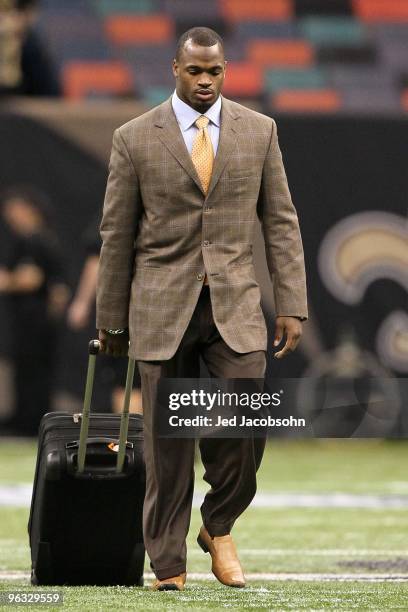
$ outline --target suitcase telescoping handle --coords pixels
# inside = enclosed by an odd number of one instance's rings
[[[101,345],[99,340],[91,340],[89,343],[89,357],[82,414],[78,453],[78,473],[84,472],[88,435],[92,394],[94,379],[96,360]],[[135,365],[135,360],[129,356],[128,363],[124,403],[120,424],[119,446],[117,459],[116,470],[117,473],[122,472],[126,450],[126,446],[129,422],[129,410],[130,400],[133,384]]]

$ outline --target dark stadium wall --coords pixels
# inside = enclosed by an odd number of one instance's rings
[[[406,171],[406,144],[408,136],[408,123],[406,119],[350,117],[281,117],[277,118],[280,142],[291,191],[298,213],[304,245],[311,313],[326,350],[332,349],[339,344],[339,336],[344,332],[353,331],[361,347],[375,354],[378,331],[385,319],[395,311],[406,311],[407,301],[408,240],[406,195],[408,191],[408,175]],[[343,279],[343,290],[332,286],[333,279],[325,277],[321,261],[322,255],[336,257],[332,236],[334,227],[343,238],[343,248],[359,230],[362,235],[371,225],[377,228],[373,235],[381,238],[381,243],[371,254],[364,240],[356,241],[355,252],[350,248],[349,278]],[[399,375],[407,374],[408,354],[405,353],[405,370],[403,366],[404,355],[400,354],[400,369],[393,368],[391,357],[384,365]],[[329,246],[322,253],[322,243],[327,235]],[[326,271],[328,275],[338,273],[334,268]],[[337,248],[341,254],[341,243]]]

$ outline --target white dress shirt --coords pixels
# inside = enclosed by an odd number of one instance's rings
[[[191,155],[194,139],[199,129],[194,124],[197,119],[202,115],[180,99],[175,90],[172,97],[172,106],[189,154]],[[216,101],[204,114],[210,120],[208,126],[208,132],[211,139],[215,156],[218,148],[220,125],[221,103],[221,94]]]

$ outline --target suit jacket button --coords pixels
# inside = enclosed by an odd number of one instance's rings
[[[204,277],[204,275],[200,273],[198,274],[197,275],[197,279],[198,281],[202,281]]]
[[[210,242],[208,240],[204,240],[203,244],[205,247],[209,246]]]

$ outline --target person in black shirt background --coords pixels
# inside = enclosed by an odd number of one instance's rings
[[[13,362],[16,403],[12,421],[9,425],[16,434],[36,435],[41,416],[50,410],[50,402],[56,362],[56,354],[59,329],[69,296],[69,290],[65,280],[61,254],[56,236],[51,227],[51,209],[45,197],[33,189],[17,188],[8,190],[0,196],[0,214],[7,245],[3,252],[3,264],[0,268],[0,291],[4,297],[5,313],[9,326],[9,353]]]
[[[58,97],[62,95],[62,91],[59,76],[47,48],[35,26],[37,20],[39,4],[38,0],[0,0],[0,96],[12,95]]]

